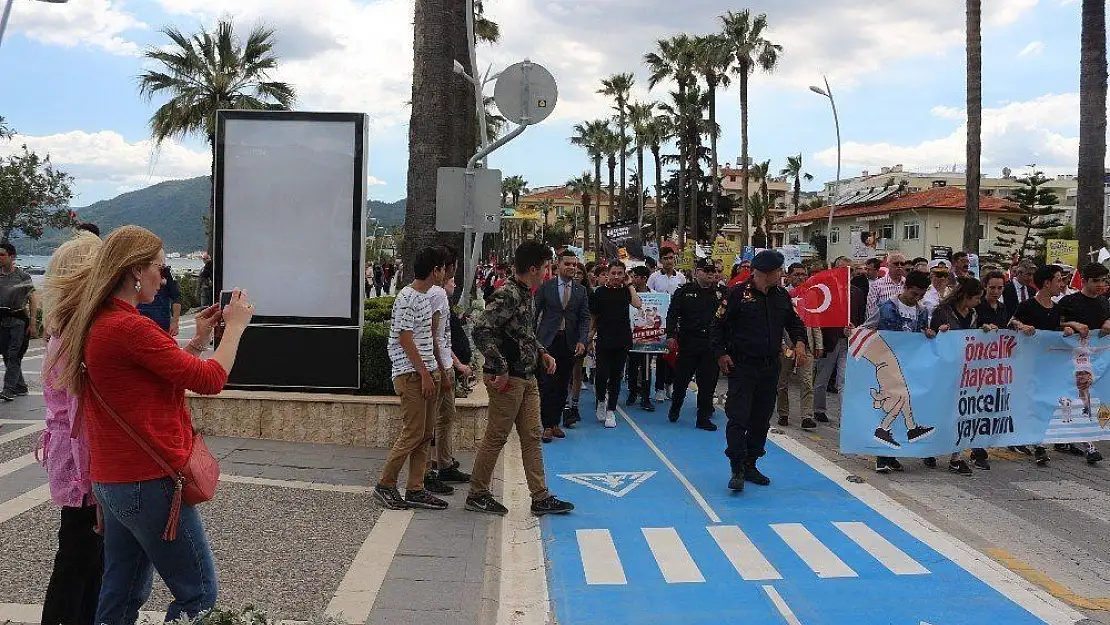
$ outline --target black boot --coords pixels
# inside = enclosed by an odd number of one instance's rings
[[[743,492],[745,485],[745,473],[733,473],[728,485],[728,489],[735,492]]]
[[[717,425],[712,422],[708,416],[701,416],[699,415],[696,421],[696,428],[712,432],[718,429]]]
[[[771,480],[757,469],[755,462],[749,462],[745,467],[744,476],[745,480],[761,486],[766,486],[770,484]]]

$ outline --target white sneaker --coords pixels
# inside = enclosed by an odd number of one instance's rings
[[[596,413],[597,421],[602,422],[606,421],[607,413],[606,404],[600,401],[597,405]]]
[[[672,384],[666,384],[665,387],[666,398],[667,400],[671,400],[672,398],[672,394],[673,388]]]
[[[668,398],[665,394],[663,390],[657,390],[654,398],[655,402],[663,402]]]
[[[604,421],[604,426],[607,428],[615,428],[617,424],[615,417],[615,413],[612,411],[607,411]]]

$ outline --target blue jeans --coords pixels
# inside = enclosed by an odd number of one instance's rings
[[[135,625],[140,608],[150,597],[154,570],[159,573],[174,597],[167,610],[167,623],[184,615],[193,618],[216,605],[217,583],[213,557],[199,513],[193,506],[182,506],[176,541],[165,541],[162,537],[169,514],[174,488],[170,479],[160,479],[134,483],[108,484],[94,483],[94,492],[103,509],[105,569],[95,623],[110,625]]]

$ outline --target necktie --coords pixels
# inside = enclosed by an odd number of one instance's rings
[[[562,306],[565,312],[568,305],[570,293],[569,283],[564,282],[560,282],[560,288],[562,292],[561,297]],[[565,330],[565,313],[560,321],[560,330]]]
[[[1028,296],[1027,293],[1026,286],[1022,285],[1021,289],[1021,293],[1020,302],[1025,302]]]

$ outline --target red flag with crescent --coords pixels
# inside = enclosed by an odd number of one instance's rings
[[[849,323],[850,268],[837,268],[815,274],[806,282],[791,291],[791,296],[798,314],[807,327],[824,328],[833,328],[846,327]]]

